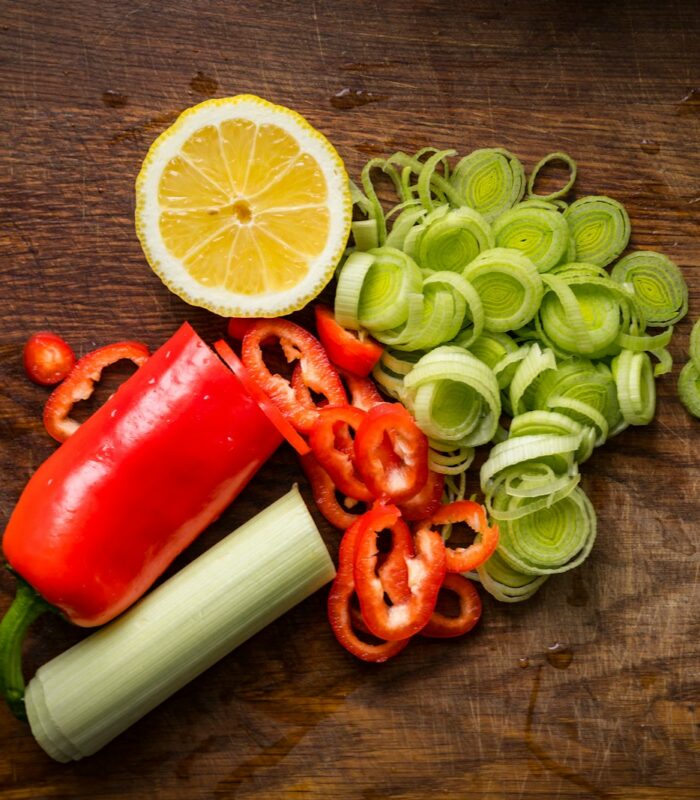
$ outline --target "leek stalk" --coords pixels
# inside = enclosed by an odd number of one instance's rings
[[[296,487],[142,599],[121,617],[41,667],[28,685],[25,697],[27,714],[35,739],[52,758],[62,762],[80,759],[97,751],[141,717],[254,634],[333,579],[335,572],[330,556]]]

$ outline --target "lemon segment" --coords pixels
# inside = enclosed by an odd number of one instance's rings
[[[149,265],[172,291],[191,304],[202,306],[225,316],[278,316],[299,309],[316,296],[329,281],[346,245],[351,223],[351,203],[348,179],[341,159],[328,140],[297,113],[250,95],[210,100],[185,111],[151,146],[136,182],[136,229]]]

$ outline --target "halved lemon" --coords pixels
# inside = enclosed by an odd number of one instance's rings
[[[172,291],[191,304],[202,306],[225,316],[274,316],[286,314],[303,307],[327,285],[343,252],[350,231],[351,205],[348,178],[340,157],[329,141],[296,112],[251,95],[241,95],[230,98],[209,100],[185,111],[151,146],[136,182],[136,230],[149,264]]]

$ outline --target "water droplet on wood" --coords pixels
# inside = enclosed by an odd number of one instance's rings
[[[700,88],[692,88],[687,93],[680,101],[677,111],[679,115],[695,114],[700,112]]]
[[[550,665],[558,669],[567,669],[570,665],[573,659],[573,653],[571,649],[557,642],[553,645],[547,648],[546,659]]]
[[[112,90],[108,90],[102,93],[102,102],[107,106],[111,108],[121,108],[127,105],[129,100],[128,96],[124,93]]]
[[[361,89],[356,89],[344,88],[335,93],[330,99],[330,104],[335,108],[339,110],[350,110],[370,103],[377,102],[386,99],[387,95],[380,95]]]
[[[525,669],[529,667],[529,658],[525,657],[523,657],[518,659],[518,665],[521,669]]]
[[[212,77],[207,75],[200,71],[198,71],[195,76],[191,79],[190,84],[191,89],[197,93],[204,96],[210,96],[216,93],[218,89],[218,82]]]
[[[660,145],[656,142],[652,140],[644,139],[641,142],[641,149],[646,153],[650,154],[654,154],[658,153],[660,149]]]

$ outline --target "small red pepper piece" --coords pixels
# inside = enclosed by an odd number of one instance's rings
[[[34,382],[40,385],[49,386],[59,383],[68,375],[75,363],[75,355],[70,346],[60,336],[48,331],[41,331],[31,336],[26,342],[23,352],[23,361],[26,374]]]
[[[413,552],[411,535],[396,506],[376,505],[359,521],[354,560],[354,580],[363,618],[370,631],[377,637],[390,641],[403,640],[420,631],[428,622],[434,609],[445,574],[445,546],[440,534],[426,528],[419,529],[415,539],[415,556]],[[399,555],[393,557],[391,569],[378,572],[377,535],[384,529],[390,530],[393,538],[393,549],[398,549]],[[389,588],[393,604],[389,606],[384,598]],[[402,573],[404,565],[406,570],[405,591],[400,593],[403,584]]]
[[[334,365],[359,376],[366,377],[370,372],[381,356],[384,348],[371,338],[361,339],[353,332],[345,329],[336,321],[333,311],[329,307],[319,304],[315,306],[316,327],[319,338]]]
[[[434,610],[428,623],[420,632],[421,635],[434,638],[448,638],[457,637],[467,633],[474,627],[479,620],[482,612],[482,604],[478,593],[473,583],[462,575],[448,572],[445,577],[440,591],[448,590],[457,595],[459,602],[459,614],[454,617],[446,615],[441,612]]]
[[[345,384],[350,394],[350,404],[364,411],[368,411],[375,406],[385,402],[384,398],[379,393],[374,383],[370,378],[357,376],[345,370],[339,369],[339,373]]]
[[[356,466],[367,487],[377,499],[385,499],[397,503],[408,499],[422,489],[428,477],[428,439],[417,426],[410,413],[400,403],[383,403],[370,409],[357,431],[355,439]]]
[[[227,325],[227,335],[231,338],[240,341],[242,340],[254,321],[254,318],[229,318]]]
[[[319,511],[330,524],[339,529],[344,531],[352,525],[361,515],[352,513],[341,505],[336,495],[336,487],[328,473],[318,462],[312,453],[300,457],[300,464],[310,483],[313,496]]]
[[[427,518],[437,511],[441,504],[445,479],[443,474],[429,470],[427,479],[422,489],[409,499],[397,504],[405,521],[419,521]]]
[[[339,491],[354,499],[370,502],[374,499],[368,488],[356,472],[354,444],[349,432],[348,428],[357,431],[365,417],[365,413],[356,407],[346,406],[330,406],[319,410],[318,418],[310,433],[310,446],[317,460],[330,476]]]
[[[475,569],[486,561],[497,548],[499,537],[499,530],[497,526],[489,526],[485,509],[482,505],[470,500],[463,500],[444,505],[428,520],[420,525],[426,527],[464,522],[479,535],[480,540],[467,547],[447,548],[447,572],[462,573]]]
[[[330,362],[324,349],[318,340],[302,328],[287,319],[260,319],[253,321],[243,340],[241,357],[244,365],[254,379],[296,429],[302,433],[309,433],[318,415],[318,407],[309,399],[309,403],[301,403],[290,382],[279,374],[271,374],[264,361],[261,347],[268,343],[279,341],[288,362],[298,361],[299,375],[307,389],[325,397],[331,405],[342,405],[347,403],[347,397],[337,372]]]
[[[240,359],[225,341],[219,340],[214,345],[216,352],[233,372],[249,393],[256,401],[263,412],[286,440],[301,456],[310,453],[310,447],[279,410],[256,382],[251,378]]]
[[[141,343],[129,341],[107,345],[89,353],[79,360],[65,379],[50,395],[45,406],[43,419],[46,430],[55,439],[60,442],[65,441],[80,427],[80,423],[68,416],[74,404],[91,396],[104,368],[124,359],[130,360],[139,368],[149,359],[149,349]]]
[[[328,597],[328,616],[331,627],[337,640],[348,652],[365,661],[378,663],[383,662],[401,652],[409,642],[408,638],[396,641],[385,641],[378,644],[372,644],[362,641],[353,630],[353,617],[357,617],[352,606],[352,600],[355,593],[354,568],[354,556],[357,539],[362,523],[362,517],[347,529],[341,541],[338,560],[338,569]],[[358,624],[357,628],[362,629],[362,625]]]

